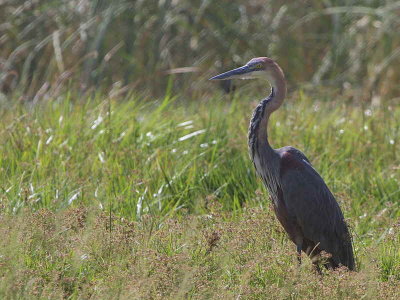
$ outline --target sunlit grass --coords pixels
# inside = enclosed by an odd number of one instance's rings
[[[97,97],[82,105],[67,98],[54,102],[47,102],[33,108],[17,104],[3,109],[1,127],[1,187],[4,192],[3,204],[6,211],[16,213],[23,207],[58,209],[77,204],[90,204],[106,210],[111,204],[113,212],[135,219],[144,214],[163,215],[173,214],[182,210],[199,213],[206,209],[208,197],[215,197],[227,209],[239,210],[243,202],[264,206],[265,200],[256,198],[255,190],[263,188],[255,177],[253,167],[247,153],[247,127],[254,102],[239,95],[231,99],[199,99],[195,102],[184,102],[167,97],[155,102],[135,98],[117,101]],[[377,108],[342,105],[340,99],[330,102],[315,102],[305,96],[293,96],[271,119],[269,128],[271,144],[276,148],[288,145],[296,146],[307,155],[342,203],[348,217],[362,216],[366,221],[386,207],[384,214],[395,216],[398,211],[399,183],[399,108],[392,106]]]
[[[257,178],[247,152],[247,128],[252,109],[256,104],[252,98],[238,94],[233,96],[200,97],[191,101],[167,96],[158,100],[135,98],[116,100],[100,97],[79,101],[70,96],[32,106],[16,103],[2,108],[0,126],[0,182],[2,218],[5,240],[0,251],[0,269],[7,282],[24,270],[30,270],[37,281],[34,285],[54,291],[58,289],[69,295],[81,295],[79,289],[83,286],[111,287],[105,283],[114,269],[125,265],[139,267],[130,260],[145,264],[137,276],[153,276],[154,284],[148,292],[157,294],[164,279],[156,277],[156,266],[150,266],[136,254],[133,244],[140,242],[141,250],[155,251],[155,257],[164,256],[172,258],[170,268],[163,271],[178,276],[169,278],[173,285],[185,280],[184,292],[194,296],[204,289],[190,284],[191,272],[200,272],[204,286],[231,286],[230,296],[239,294],[239,285],[253,296],[264,292],[272,286],[283,288],[278,296],[287,295],[287,280],[297,282],[284,271],[295,264],[292,246],[270,212],[267,193]],[[270,120],[270,142],[275,148],[290,145],[303,151],[323,177],[337,198],[352,228],[357,259],[361,275],[385,282],[399,279],[399,188],[400,108],[390,103],[382,107],[356,106],[342,103],[340,98],[321,102],[300,93],[291,95],[284,105]],[[217,223],[210,221],[199,231],[182,230],[181,226],[187,226],[186,218],[217,218]],[[118,248],[130,226],[137,231],[121,253]],[[83,217],[70,220],[64,212],[84,207]],[[120,222],[133,222],[123,230],[118,243],[113,240]],[[267,220],[250,221],[249,209],[258,207],[258,214]],[[31,232],[27,223],[33,212],[38,212],[30,222],[46,222]],[[165,236],[158,232],[170,222],[178,226]],[[70,252],[63,253],[58,242],[72,243]],[[54,271],[73,281],[56,281]],[[167,288],[165,295],[177,294],[176,286]],[[218,245],[226,248],[211,259],[207,253],[221,250]],[[99,258],[84,260],[85,250]],[[295,293],[304,296],[308,288],[297,288]],[[182,269],[181,253],[190,264]],[[117,276],[114,288],[124,280]],[[271,264],[274,255],[278,255],[278,262]],[[228,255],[231,249],[236,249],[235,256]],[[53,289],[49,283],[63,285]],[[8,256],[15,250],[15,259]],[[112,259],[117,266],[109,267]],[[256,258],[257,252],[266,255]],[[74,239],[82,240],[78,246]],[[176,258],[180,265],[173,265]],[[135,239],[140,235],[144,241]]]

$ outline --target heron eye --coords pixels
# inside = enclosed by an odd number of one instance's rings
[[[262,69],[263,65],[262,67],[262,64],[257,64],[256,66],[255,64],[255,69]]]

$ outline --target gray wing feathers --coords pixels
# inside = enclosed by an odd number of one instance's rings
[[[320,242],[320,248],[332,254],[332,258],[336,264],[340,263],[347,266],[352,270],[354,267],[354,261],[350,235],[342,213],[339,206],[334,197],[320,176],[311,165],[306,157],[298,150],[294,151],[290,148],[290,152],[296,155],[303,163],[304,167],[300,170],[292,170],[284,174],[281,179],[283,198],[289,214],[301,228],[305,237],[317,243]]]

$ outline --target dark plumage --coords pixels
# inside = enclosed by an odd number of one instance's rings
[[[320,253],[324,251],[330,255],[324,265],[329,268],[336,268],[342,265],[351,270],[355,270],[355,265],[351,237],[339,205],[321,177],[302,152],[289,146],[274,150],[269,143],[267,133],[267,126],[270,114],[280,107],[286,95],[286,83],[282,70],[273,60],[265,57],[252,59],[244,66],[211,78],[214,79],[253,78],[265,78],[271,83],[272,87],[270,95],[261,101],[254,111],[250,122],[248,138],[249,152],[257,173],[262,179],[269,192],[275,214],[292,241],[296,244],[300,260],[301,251],[305,252],[312,259],[313,263],[317,263]]]

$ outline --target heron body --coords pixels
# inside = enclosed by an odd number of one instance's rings
[[[280,107],[286,95],[286,83],[283,72],[276,62],[267,57],[253,58],[244,66],[213,77],[212,80],[218,80],[239,78],[244,79],[263,78],[269,81],[272,87],[270,95],[261,101],[254,111],[250,123],[248,137],[249,152],[257,173],[261,178],[269,192],[275,214],[290,238],[296,245],[300,260],[301,251],[305,252],[312,260],[316,264],[322,251],[324,251],[330,255],[324,265],[329,268],[336,268],[342,265],[351,270],[355,270],[355,265],[351,237],[339,205],[321,177],[302,152],[290,146],[274,149],[270,146],[267,131],[267,127],[270,115]]]

